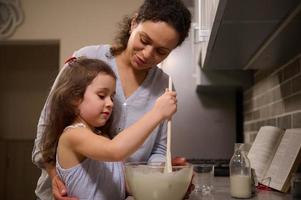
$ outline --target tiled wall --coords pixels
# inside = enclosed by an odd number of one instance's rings
[[[253,87],[252,87],[244,93],[244,125],[245,139],[250,139],[249,136],[252,137],[252,133],[256,133],[262,125],[271,125],[286,129],[289,128],[301,128],[301,54],[300,54],[282,66],[271,69],[266,69],[258,70],[255,74],[255,82]]]

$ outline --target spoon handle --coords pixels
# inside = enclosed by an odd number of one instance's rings
[[[168,173],[172,172],[171,154],[171,120],[168,120],[167,129],[167,142],[166,159],[165,167],[164,171]],[[172,80],[170,76],[169,77],[169,91],[172,91]]]

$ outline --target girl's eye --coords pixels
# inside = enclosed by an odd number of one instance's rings
[[[106,97],[103,95],[99,95],[97,96],[101,99],[104,99]]]

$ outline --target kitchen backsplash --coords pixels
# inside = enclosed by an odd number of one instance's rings
[[[286,129],[289,128],[301,128],[301,54],[292,59],[282,66],[276,67],[272,69],[267,68],[259,70],[255,73],[255,79],[254,84],[251,88],[244,92],[244,130],[245,138],[252,141],[260,127],[266,125],[271,125]]]

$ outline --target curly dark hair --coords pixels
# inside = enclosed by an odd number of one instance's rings
[[[181,45],[182,43],[188,35],[190,27],[191,21],[191,13],[183,3],[181,0],[145,0],[143,4],[140,7],[135,18],[136,23],[148,21],[159,22],[165,22],[173,27],[179,34],[179,40],[177,46]],[[112,55],[117,55],[126,49],[127,45],[130,35],[131,22],[133,17],[126,16],[123,20],[119,25],[121,29],[115,38],[115,44],[110,48]]]
[[[79,111],[78,110],[75,102],[82,99],[87,87],[99,73],[108,74],[116,80],[116,75],[108,65],[104,62],[100,60],[96,59],[90,59],[83,57],[71,59],[60,73],[53,89],[52,90],[48,100],[49,102],[49,107],[46,108],[46,112],[49,113],[45,129],[45,133],[42,137],[41,147],[44,162],[49,163],[55,162],[55,157],[58,141],[64,129],[68,126],[72,124],[78,115]]]

